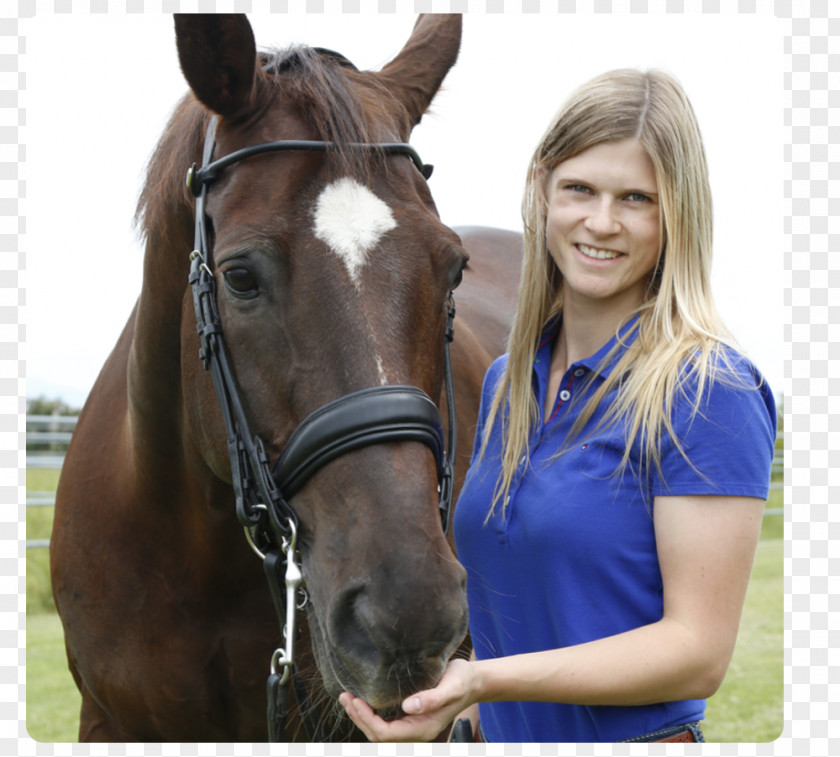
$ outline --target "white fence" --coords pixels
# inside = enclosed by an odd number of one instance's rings
[[[77,421],[76,416],[28,415],[26,419],[26,440],[27,450],[26,461],[27,469],[38,468],[61,469],[64,459],[64,455]],[[55,502],[55,491],[30,491],[27,486],[26,507],[52,507]],[[49,539],[27,539],[26,548],[44,548],[49,546]]]
[[[61,469],[64,459],[64,454],[76,424],[77,416],[28,415],[26,420],[27,468],[38,468]],[[52,507],[55,502],[55,492],[30,491],[27,489],[26,507]],[[785,470],[782,453],[777,451],[773,464],[774,479]],[[49,539],[28,539],[26,543],[27,548],[43,548],[49,545]],[[783,515],[783,508],[766,508],[765,515]],[[770,483],[771,489],[780,489],[784,486],[781,481],[775,480]],[[36,446],[47,449],[29,449]]]

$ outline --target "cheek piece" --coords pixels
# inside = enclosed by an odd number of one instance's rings
[[[217,118],[211,118],[205,139],[202,168],[190,167],[186,184],[196,198],[195,248],[191,254],[189,276],[201,345],[198,355],[211,375],[225,424],[237,515],[251,547],[262,560],[279,621],[284,627],[285,647],[273,653],[267,685],[269,741],[284,740],[287,684],[294,666],[295,610],[308,602],[298,603],[302,580],[297,549],[298,518],[289,503],[314,473],[345,453],[375,444],[417,440],[427,446],[434,456],[438,479],[439,507],[443,532],[447,532],[451,513],[453,465],[457,430],[450,355],[455,309],[451,291],[447,300],[447,323],[444,338],[444,379],[448,410],[448,453],[444,445],[443,421],[435,402],[418,387],[401,385],[376,386],[348,394],[313,411],[293,432],[278,459],[271,466],[262,439],[252,434],[232,369],[219,312],[209,242],[206,201],[210,185],[230,166],[253,155],[282,150],[328,150],[330,142],[283,140],[247,147],[213,162]],[[413,147],[405,143],[363,144],[350,147],[408,156],[427,180],[433,167],[423,164]],[[311,712],[305,723],[311,741],[323,741],[309,707],[301,706],[301,712]],[[306,700],[306,692],[299,675],[294,677],[299,700]]]

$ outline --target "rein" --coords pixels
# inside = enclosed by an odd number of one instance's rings
[[[255,553],[262,559],[275,609],[283,626],[284,646],[272,655],[267,686],[268,735],[271,742],[281,741],[285,732],[287,687],[295,667],[296,611],[307,604],[297,549],[298,519],[289,502],[318,470],[342,455],[369,445],[401,441],[418,441],[428,446],[434,456],[438,475],[439,506],[444,534],[448,531],[452,501],[452,483],[456,438],[456,424],[450,354],[455,311],[453,296],[449,292],[444,350],[444,379],[448,410],[448,453],[444,444],[443,421],[435,402],[417,386],[390,385],[367,388],[346,395],[315,410],[294,430],[277,461],[271,466],[263,441],[251,432],[235,379],[220,317],[208,235],[207,196],[211,185],[229,166],[254,155],[281,150],[327,151],[334,143],[296,140],[273,141],[245,148],[214,161],[216,116],[208,124],[200,170],[194,163],[187,173],[187,185],[196,198],[195,221],[195,248],[191,254],[189,276],[201,345],[199,357],[211,375],[225,424],[237,516]],[[413,147],[403,143],[353,144],[353,148],[407,155],[427,180],[433,167],[423,164]],[[321,731],[303,709],[300,699],[307,697],[298,676],[294,676],[301,713],[311,741]]]

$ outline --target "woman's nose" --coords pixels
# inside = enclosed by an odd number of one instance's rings
[[[616,216],[614,204],[610,198],[603,198],[596,204],[592,208],[584,223],[587,230],[599,236],[608,236],[617,233],[620,229],[620,225]]]

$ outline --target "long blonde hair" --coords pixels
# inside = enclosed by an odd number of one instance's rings
[[[712,252],[712,204],[705,153],[694,112],[680,85],[665,72],[622,69],[598,76],[574,92],[549,125],[529,164],[522,210],[524,225],[524,255],[518,305],[509,340],[509,359],[491,406],[481,449],[483,455],[495,421],[502,422],[502,469],[488,519],[500,499],[505,503],[515,473],[529,449],[528,440],[540,415],[530,379],[539,337],[548,320],[562,309],[562,277],[546,246],[545,181],[557,165],[600,143],[638,138],[653,161],[659,194],[663,245],[634,328],[639,333],[604,382],[581,409],[569,437],[578,435],[607,393],[618,390],[598,428],[626,418],[627,445],[619,470],[627,466],[633,441],[640,438],[645,465],[659,465],[659,441],[664,431],[673,434],[670,416],[673,400],[686,376],[686,365],[697,387],[695,413],[705,384],[726,361],[720,345],[733,343],[713,304],[710,280]],[[620,343],[604,360],[605,365],[621,347]],[[507,418],[502,408],[509,402]]]

